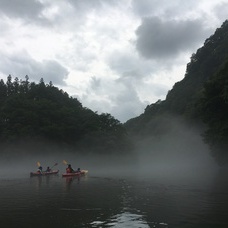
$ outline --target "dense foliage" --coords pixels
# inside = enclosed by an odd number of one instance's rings
[[[129,148],[129,143],[126,132],[121,123],[109,114],[103,113],[99,115],[87,108],[83,107],[81,103],[75,98],[70,97],[67,93],[53,86],[51,82],[46,85],[42,78],[39,83],[30,82],[27,75],[24,80],[19,80],[17,77],[13,80],[9,74],[6,83],[0,79],[0,143],[6,147],[9,145],[19,145],[31,143],[37,146],[39,142],[44,142],[75,150],[93,151],[101,153],[109,152],[126,152]]]
[[[203,91],[202,96],[198,103],[200,115],[205,123],[206,123],[208,127],[204,134],[205,141],[209,144],[212,150],[214,155],[221,165],[222,164],[228,163],[228,154],[227,156],[228,150],[228,63],[227,61],[223,68],[216,74],[206,83]]]
[[[204,46],[198,49],[196,53],[192,55],[190,63],[187,66],[186,73],[184,79],[178,82],[173,86],[172,90],[168,92],[166,99],[163,101],[159,101],[146,107],[145,112],[140,116],[130,120],[125,123],[125,126],[130,133],[144,138],[145,136],[152,135],[157,138],[165,135],[168,131],[172,131],[171,121],[173,116],[182,120],[185,119],[190,129],[194,125],[200,126],[204,140],[210,147],[212,154],[220,164],[223,163],[228,163],[228,90],[228,21],[225,21],[221,27],[217,29],[213,35],[205,41]]]
[[[215,33],[209,38],[205,40],[204,46],[198,49],[196,53],[192,55],[191,61],[187,66],[185,77],[182,81],[176,83],[171,91],[167,95],[165,103],[166,103],[167,108],[173,112],[190,117],[194,117],[195,113],[195,104],[201,95],[201,91],[204,86],[205,82],[211,78],[221,67],[227,60],[228,56],[228,21],[225,21],[221,27],[217,29]]]

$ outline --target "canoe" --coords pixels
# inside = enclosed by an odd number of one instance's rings
[[[88,170],[82,170],[79,172],[68,173],[64,173],[63,172],[62,177],[70,177],[77,176],[86,175],[88,172]]]
[[[54,170],[50,172],[45,172],[45,171],[41,173],[39,172],[30,172],[30,176],[45,176],[49,175],[58,174],[59,170]]]

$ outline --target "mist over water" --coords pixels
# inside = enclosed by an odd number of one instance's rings
[[[163,120],[164,123],[165,133],[159,134],[159,130],[157,130],[158,134],[145,135],[138,140],[136,139],[137,162],[140,173],[149,176],[160,178],[169,178],[171,179],[188,178],[192,179],[197,178],[210,178],[210,176],[216,173],[219,167],[211,155],[208,146],[203,141],[201,128],[194,126],[190,126],[182,120],[171,117]]]
[[[185,178],[206,178],[216,173],[219,168],[210,154],[208,146],[203,142],[201,129],[196,127],[191,127],[179,119],[171,118],[165,120],[166,132],[162,134],[151,135],[149,134],[133,139],[136,146],[134,153],[124,154],[109,154],[108,150],[106,154],[94,154],[89,152],[85,153],[78,151],[71,153],[59,148],[54,148],[48,145],[44,148],[46,152],[40,151],[29,153],[37,148],[31,147],[20,156],[17,155],[4,157],[0,163],[1,169],[0,178],[13,177],[23,177],[28,176],[31,171],[37,171],[37,162],[40,162],[44,170],[48,167],[52,167],[56,162],[59,166],[54,166],[53,169],[59,169],[61,174],[65,172],[66,166],[63,162],[64,159],[75,169],[79,168],[89,170],[90,175],[96,176],[131,177],[137,177],[168,178],[172,179]]]
[[[175,136],[177,135],[167,135],[153,143],[146,141],[150,139],[145,139],[144,142],[137,145],[137,150],[134,154],[128,155],[116,155],[102,154],[98,155],[77,153],[73,154],[71,153],[51,151],[47,155],[43,154],[38,154],[29,156],[13,157],[9,159],[5,159],[0,162],[1,169],[0,178],[13,177],[27,177],[31,171],[37,171],[37,162],[40,162],[44,170],[49,166],[52,167],[56,162],[59,164],[52,169],[59,169],[61,174],[65,172],[66,166],[62,161],[65,160],[72,165],[74,169],[80,168],[89,170],[90,175],[94,176],[121,177],[138,177],[169,178],[173,179],[178,178],[199,178],[201,175],[203,179],[217,171],[218,167],[211,156],[207,147],[203,142],[200,136],[192,132],[185,132],[183,131],[181,135]]]
[[[160,137],[155,136],[143,137],[136,141],[136,149],[133,154],[105,154],[82,153],[78,151],[71,153],[67,151],[46,146],[46,153],[37,151],[28,156],[29,151],[25,151],[23,156],[3,156],[0,162],[0,186],[1,192],[0,201],[1,205],[0,212],[0,220],[5,227],[31,227],[40,227],[40,224],[47,224],[43,227],[147,227],[164,228],[173,227],[177,228],[200,227],[217,227],[226,228],[228,224],[226,217],[228,201],[227,195],[228,185],[226,181],[226,172],[219,169],[210,154],[207,146],[203,142],[198,129],[194,128],[190,129],[184,125],[175,123],[175,129]],[[62,178],[61,174],[65,172],[66,166],[63,162],[64,159],[75,169],[79,168],[89,170],[88,176],[68,179]],[[37,171],[37,162],[41,163],[43,169],[58,163],[53,169],[59,169],[60,174],[55,176],[29,177],[30,171]]]

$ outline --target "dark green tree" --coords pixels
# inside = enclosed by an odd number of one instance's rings
[[[210,146],[212,152],[217,161],[221,164],[228,163],[228,62],[226,62],[222,69],[210,80],[205,84],[202,97],[198,104],[200,111],[200,115],[205,123],[207,124],[207,129],[204,135],[204,139]]]
[[[126,131],[120,122],[109,114],[103,114],[99,115],[91,110],[82,106],[82,104],[75,98],[71,97],[64,91],[55,87],[52,83],[46,84],[42,78],[38,84],[34,82],[29,82],[27,76],[25,81],[15,78],[12,84],[12,76],[8,76],[6,85],[2,79],[0,83],[1,94],[0,99],[1,103],[0,112],[0,142],[9,145],[16,143],[25,144],[25,143],[43,141],[51,143],[54,145],[64,146],[73,150],[77,149],[82,151],[107,152],[125,152],[129,150],[130,143],[127,139]]]

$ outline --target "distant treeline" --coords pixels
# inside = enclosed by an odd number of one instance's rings
[[[65,149],[67,148],[73,151],[86,151],[98,153],[125,153],[129,151],[131,147],[126,131],[122,124],[110,114],[106,113],[98,114],[87,108],[83,107],[81,103],[75,98],[71,97],[64,91],[53,86],[52,82],[46,85],[42,77],[39,83],[29,82],[29,78],[27,75],[24,80],[17,78],[13,78],[9,75],[6,82],[2,79],[0,81],[0,145],[2,148],[13,147],[30,145],[34,145],[34,150],[37,150],[36,146],[46,144],[58,146]],[[0,152],[4,153],[5,149]],[[32,151],[27,152],[32,154]]]

